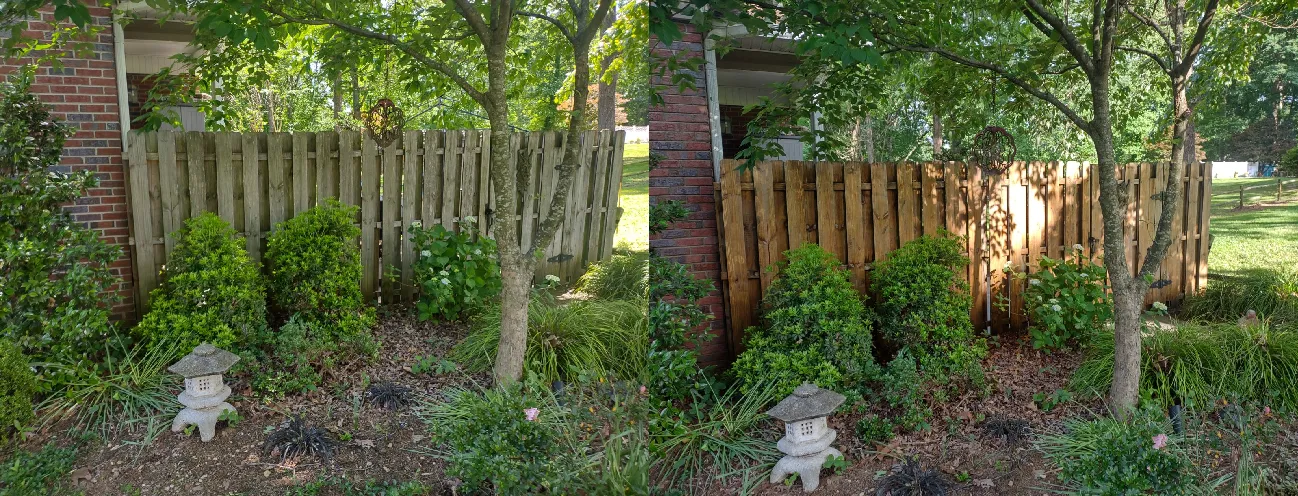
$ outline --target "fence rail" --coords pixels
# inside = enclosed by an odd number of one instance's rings
[[[456,229],[460,221],[472,215],[486,230],[501,220],[495,214],[495,194],[489,176],[490,139],[486,130],[409,131],[385,149],[359,131],[275,133],[151,132],[134,134],[127,156],[133,253],[140,311],[147,311],[149,291],[158,285],[158,272],[174,248],[173,234],[186,220],[207,211],[215,212],[245,237],[250,258],[260,263],[268,234],[277,224],[331,198],[361,207],[356,219],[361,228],[362,291],[368,299],[381,295],[384,303],[411,300],[416,289],[413,276],[414,248],[405,230],[414,222]],[[581,135],[581,159],[563,222],[538,267],[537,278],[553,274],[568,282],[581,275],[588,263],[609,257],[620,212],[619,200],[624,132],[588,131]],[[511,168],[529,166],[532,179],[515,218],[523,242],[529,244],[553,200],[566,133],[536,132],[511,135]]]
[[[717,189],[719,196],[718,228],[722,246],[722,276],[729,344],[737,354],[742,348],[743,329],[756,324],[760,301],[776,273],[766,269],[783,260],[783,251],[816,242],[843,261],[857,289],[867,291],[871,264],[911,240],[943,229],[965,238],[970,261],[991,260],[991,287],[984,282],[984,263],[971,263],[962,277],[970,283],[974,303],[971,314],[979,329],[989,325],[995,330],[1022,329],[1028,323],[1022,309],[1023,282],[1006,276],[1004,268],[1030,272],[1042,256],[1061,258],[1079,243],[1087,256],[1101,256],[1103,233],[1096,165],[1074,162],[1016,162],[1006,173],[988,177],[988,222],[986,251],[977,231],[984,192],[981,171],[960,163],[820,163],[789,161],[760,162],[751,171],[737,172],[738,162],[726,160]],[[1172,300],[1201,289],[1207,278],[1208,233],[1212,178],[1211,162],[1189,165],[1181,179],[1183,190],[1173,229],[1173,242],[1157,276],[1163,285],[1150,291],[1147,302]],[[1161,204],[1157,193],[1165,187],[1167,165],[1143,163],[1118,166],[1118,174],[1129,194],[1124,244],[1132,272],[1151,245]],[[993,304],[990,322],[985,318],[984,309],[989,297]],[[1009,302],[1007,309],[997,307],[997,300]]]

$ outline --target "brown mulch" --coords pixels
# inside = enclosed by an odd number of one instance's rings
[[[314,392],[277,399],[250,398],[246,378],[227,378],[235,392],[230,401],[244,418],[234,426],[219,425],[214,440],[204,444],[198,437],[165,431],[151,443],[142,443],[142,435],[119,436],[82,447],[72,476],[77,488],[89,495],[283,495],[294,486],[326,477],[358,481],[419,481],[433,488],[433,494],[451,494],[451,482],[445,481],[443,463],[428,451],[434,448],[426,428],[408,407],[394,413],[363,403],[363,382],[391,381],[411,388],[416,395],[433,394],[450,385],[488,384],[488,376],[456,373],[441,376],[409,372],[417,356],[447,356],[449,349],[467,333],[465,325],[418,322],[407,310],[381,311],[375,333],[382,343],[377,361],[343,368],[326,376],[325,384]],[[331,465],[311,456],[289,461],[261,450],[268,433],[286,420],[289,415],[298,415],[348,441],[341,442]],[[37,449],[48,442],[70,444],[66,430],[55,427],[23,443],[27,449]]]
[[[930,420],[931,430],[900,435],[884,446],[866,446],[855,438],[855,424],[862,414],[840,413],[830,418],[830,426],[838,432],[837,446],[851,464],[842,474],[822,473],[817,495],[874,495],[881,479],[904,458],[918,456],[925,468],[937,468],[952,484],[952,493],[980,495],[1024,495],[1053,494],[1055,477],[1052,468],[1031,445],[1032,434],[1013,442],[988,435],[983,428],[986,419],[1014,419],[1027,421],[1033,433],[1055,428],[1066,417],[1099,410],[1099,403],[1071,401],[1050,411],[1042,411],[1032,399],[1035,393],[1049,394],[1066,387],[1070,377],[1083,358],[1079,352],[1058,352],[1051,354],[1037,351],[1020,339],[992,348],[983,363],[991,391],[986,397],[970,393],[938,406]],[[801,483],[796,481],[791,487],[762,481],[754,493],[760,495],[803,495]],[[728,492],[738,492],[732,486]]]

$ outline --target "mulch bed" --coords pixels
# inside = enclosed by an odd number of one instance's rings
[[[440,376],[409,372],[417,356],[444,356],[467,332],[466,326],[419,322],[403,309],[380,310],[379,324],[374,331],[382,343],[378,360],[327,375],[325,383],[317,391],[276,400],[257,400],[251,397],[245,380],[227,378],[235,392],[230,400],[244,419],[232,427],[219,423],[216,438],[203,444],[196,434],[187,437],[166,430],[150,444],[141,444],[141,434],[118,437],[82,447],[72,477],[76,487],[89,495],[226,495],[282,495],[297,485],[324,477],[343,478],[352,481],[419,481],[433,488],[433,494],[452,494],[452,481],[445,481],[443,462],[428,452],[434,447],[425,426],[408,407],[394,412],[364,404],[363,377],[373,382],[392,381],[410,388],[416,394],[433,394],[450,385],[489,384],[489,376],[457,373]],[[311,456],[287,461],[261,450],[268,432],[280,426],[290,414],[303,416],[308,421],[351,440],[341,443],[331,465]],[[66,429],[56,426],[24,442],[25,449],[37,449],[46,443],[71,444]]]

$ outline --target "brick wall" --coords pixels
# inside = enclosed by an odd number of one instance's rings
[[[113,289],[123,298],[113,309],[114,319],[133,321],[135,317],[133,290],[133,274],[130,253],[125,168],[122,156],[111,12],[108,7],[90,6],[94,25],[104,28],[85,41],[86,52],[77,54],[69,53],[61,57],[62,69],[46,65],[39,68],[31,91],[52,107],[53,116],[75,127],[77,133],[67,140],[60,167],[68,171],[92,170],[99,177],[99,186],[86,192],[84,196],[66,207],[78,221],[99,231],[106,242],[123,247],[123,256],[112,265],[112,272],[122,280]],[[41,19],[29,21],[27,35],[48,41],[53,20],[52,7],[41,12]],[[31,59],[0,60],[0,74],[10,74],[20,66],[32,63]]]
[[[716,337],[706,343],[700,351],[702,362],[706,364],[726,363],[733,359],[724,334],[724,310],[719,290],[721,286],[715,204],[713,192],[713,169],[706,89],[704,75],[701,71],[697,76],[697,89],[681,92],[672,83],[669,75],[655,76],[651,82],[663,97],[663,105],[649,108],[649,135],[651,152],[662,157],[657,167],[649,172],[650,201],[683,200],[691,213],[688,218],[674,224],[671,228],[651,237],[649,246],[657,254],[688,265],[695,277],[712,281],[718,289],[698,303],[714,316],[710,330]],[[703,36],[690,24],[680,24],[685,36],[670,46],[665,46],[654,38],[649,41],[653,54],[659,61],[675,55],[703,57]]]

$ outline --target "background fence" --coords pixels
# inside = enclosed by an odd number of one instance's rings
[[[756,324],[760,300],[776,273],[765,270],[784,259],[783,251],[809,243],[818,243],[845,263],[858,290],[867,291],[871,264],[912,239],[943,229],[964,237],[971,263],[962,276],[970,282],[974,305],[971,313],[978,329],[988,324],[984,309],[988,298],[994,298],[990,325],[996,331],[1026,327],[1021,298],[1024,282],[1007,277],[1003,269],[1011,264],[1016,271],[1031,271],[1043,255],[1060,259],[1076,244],[1082,245],[1087,256],[1101,256],[1103,233],[1096,165],[1073,162],[1016,162],[1006,173],[988,178],[989,206],[988,248],[984,252],[976,234],[983,195],[981,171],[960,163],[862,163],[760,162],[752,171],[737,172],[738,161],[722,162],[718,222],[721,240],[723,289],[731,350],[742,350],[742,330]],[[1148,302],[1172,300],[1203,287],[1207,274],[1209,211],[1212,182],[1211,163],[1190,164],[1181,179],[1183,191],[1168,255],[1157,273],[1163,286],[1149,292]],[[1131,271],[1151,245],[1161,204],[1155,194],[1164,188],[1167,165],[1145,163],[1120,166],[1117,173],[1130,193],[1124,244]],[[991,287],[984,282],[984,256],[991,260]],[[996,307],[999,297],[1007,298],[1009,312]]]
[[[493,214],[496,200],[489,176],[490,135],[484,130],[409,131],[387,148],[380,148],[362,132],[264,133],[151,132],[135,134],[128,151],[130,210],[140,312],[147,309],[149,291],[158,285],[158,273],[174,246],[173,234],[187,219],[208,211],[215,212],[246,237],[249,256],[260,263],[268,234],[275,225],[331,198],[361,207],[356,219],[361,228],[362,290],[368,299],[381,295],[384,303],[411,299],[415,290],[413,275],[414,249],[405,229],[415,221],[455,229],[459,220],[473,215],[484,229],[501,220]],[[536,277],[555,274],[568,283],[583,273],[587,263],[610,257],[619,208],[624,133],[605,130],[581,134],[581,159],[563,223],[545,252]],[[522,201],[521,215],[516,216],[523,242],[529,245],[553,199],[566,133],[557,132],[515,133],[511,138],[511,169],[526,164],[534,179]]]

